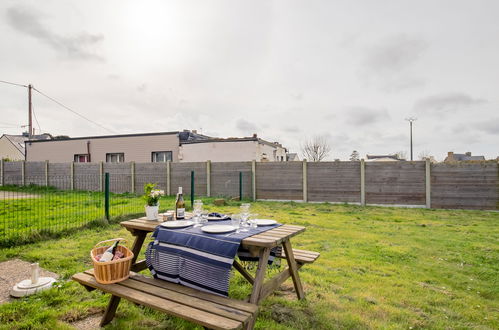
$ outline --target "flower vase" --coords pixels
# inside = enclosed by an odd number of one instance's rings
[[[159,205],[160,204],[154,206],[150,206],[146,205],[145,208],[146,216],[147,220],[156,220],[158,219]]]

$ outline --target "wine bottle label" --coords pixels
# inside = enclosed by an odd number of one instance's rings
[[[177,219],[181,219],[185,218],[185,208],[178,208],[177,211]]]

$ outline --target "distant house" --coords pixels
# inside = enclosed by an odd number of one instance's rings
[[[288,153],[287,156],[287,161],[300,161],[299,157],[297,153]]]
[[[485,156],[472,156],[472,152],[467,152],[463,154],[456,154],[453,152],[448,152],[447,156],[444,160],[444,162],[448,162],[467,161],[478,161],[485,160]]]
[[[135,162],[200,162],[210,160],[214,162],[247,161],[287,161],[287,149],[277,142],[271,142],[258,138],[255,133],[252,137],[234,138],[216,138],[200,134],[195,131],[184,130],[180,131],[152,133],[68,138],[55,139],[48,141],[26,141],[26,161],[39,161],[48,160],[52,162],[106,162],[110,163]]]
[[[22,135],[13,135],[3,134],[0,138],[0,159],[6,159],[14,161],[25,160],[25,142],[30,140],[27,133]],[[52,136],[49,134],[43,134],[41,135],[35,135],[31,136],[31,140],[49,140]]]
[[[387,161],[404,161],[404,159],[400,159],[397,155],[366,155],[366,161],[376,162]]]

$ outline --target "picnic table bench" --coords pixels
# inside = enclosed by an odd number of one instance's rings
[[[304,264],[313,263],[321,254],[317,252],[293,249],[289,239],[305,231],[305,227],[292,225],[283,225],[246,238],[241,241],[242,247],[250,251],[251,255],[259,258],[256,272],[254,276],[235,259],[233,265],[252,286],[252,293],[243,301],[224,297],[165,281],[156,279],[135,273],[147,268],[145,260],[136,261],[147,234],[153,231],[159,223],[141,218],[122,222],[121,225],[131,232],[136,238],[131,249],[135,256],[132,260],[131,274],[129,279],[115,284],[100,284],[94,279],[92,270],[73,275],[73,279],[90,290],[98,289],[112,295],[109,303],[101,322],[101,326],[108,324],[113,318],[121,298],[170,314],[212,329],[252,329],[255,321],[259,303],[277,289],[287,278],[292,277],[295,290],[299,299],[304,299],[304,293],[298,271]],[[287,260],[287,267],[282,271],[264,283],[265,275],[270,255],[272,249],[282,245],[282,252],[275,256]]]

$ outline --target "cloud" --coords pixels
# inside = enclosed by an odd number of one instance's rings
[[[475,98],[465,93],[443,93],[439,94],[436,94],[420,99],[415,103],[414,107],[414,111],[430,113],[441,114],[448,112],[453,112],[467,109],[481,105],[487,101],[483,99]]]
[[[283,131],[289,133],[297,133],[301,132],[301,129],[299,127],[295,126],[287,126],[283,128]]]
[[[358,126],[370,125],[380,121],[386,120],[390,118],[387,109],[376,109],[360,106],[355,106],[353,107],[349,107],[348,110],[347,118],[346,122],[351,125]]]
[[[248,121],[244,119],[239,119],[236,123],[236,128],[242,132],[246,134],[250,134],[254,133],[258,130],[258,126],[255,124]]]
[[[11,27],[20,32],[30,36],[49,46],[63,56],[72,59],[92,60],[103,61],[102,57],[98,55],[95,48],[100,44],[103,39],[103,35],[96,35],[83,32],[75,36],[70,37],[60,35],[52,31],[43,25],[40,20],[40,14],[26,7],[17,6],[9,8],[6,13],[8,23]]]
[[[414,76],[410,71],[413,66],[423,55],[428,47],[428,43],[422,39],[414,38],[404,35],[398,35],[382,40],[375,44],[370,46],[365,50],[363,62],[363,71],[362,75],[369,85],[372,81],[382,90],[389,92],[419,87],[425,84],[424,79]]]
[[[492,118],[486,121],[478,122],[472,125],[473,126],[478,129],[489,134],[494,135],[499,135],[499,118]]]

